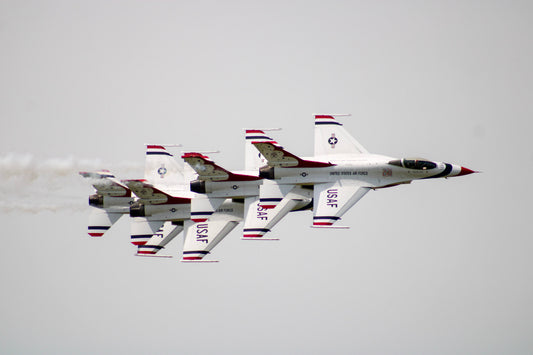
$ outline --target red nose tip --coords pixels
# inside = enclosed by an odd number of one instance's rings
[[[457,176],[467,175],[470,174],[475,173],[477,172],[470,169],[463,167],[461,167],[461,171],[460,172]]]

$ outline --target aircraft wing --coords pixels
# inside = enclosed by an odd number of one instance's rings
[[[89,217],[88,234],[93,237],[101,237],[110,229],[113,224],[117,222],[120,217],[126,213],[119,212],[111,212],[105,209],[101,208],[97,208],[93,207],[91,213]]]
[[[185,154],[181,157],[197,172],[199,180],[210,181],[249,181],[258,180],[262,179],[257,176],[238,174],[233,173],[223,168],[216,164],[207,157],[199,153],[190,152]]]
[[[86,178],[88,178],[98,194],[103,196],[120,197],[131,197],[131,192],[129,188],[118,181],[108,170],[103,170],[98,172],[79,172],[80,175]]]
[[[204,222],[208,220],[223,203],[227,198],[213,198],[206,195],[201,195],[191,200],[191,220],[195,222]]]
[[[278,167],[328,167],[334,164],[308,160],[305,160],[287,151],[275,141],[254,141],[252,143],[267,160],[269,166]]]
[[[314,208],[313,226],[318,227],[326,227],[331,226],[337,221],[356,203],[370,190],[370,187],[362,186],[359,182],[350,180],[340,180],[330,183],[316,184],[314,187]]]
[[[228,220],[211,220],[205,222],[195,223],[192,221],[186,221],[185,238],[182,261],[200,261],[228,234],[237,226],[239,222]]]
[[[159,220],[155,220],[151,221],[144,217],[135,217],[131,219],[131,242],[133,245],[140,246],[144,245],[151,239],[153,235],[157,233],[163,225],[165,221]]]
[[[183,222],[176,222],[166,221],[159,229],[156,233],[152,235],[150,239],[143,245],[139,245],[137,253],[138,256],[154,256],[162,249],[180,233],[184,228]]]
[[[284,217],[290,212],[296,210],[304,209],[311,204],[313,193],[312,189],[307,189],[300,186],[288,185],[279,185],[273,181],[265,180],[263,184],[260,188],[260,197],[254,196],[245,199],[245,208],[246,214],[243,231],[243,239],[250,240],[269,240],[263,237]],[[263,197],[264,190],[267,190],[267,198]]]
[[[141,200],[138,202],[145,204],[182,204],[191,203],[189,198],[176,197],[162,191],[150,184],[144,179],[138,180],[123,180],[123,183],[130,188],[133,193]]]
[[[196,222],[192,220],[185,221],[185,237],[182,261],[200,261],[221,241],[235,228],[242,219],[243,213],[243,204],[227,200],[209,219],[201,222]]]

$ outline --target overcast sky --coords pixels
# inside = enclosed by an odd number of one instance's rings
[[[239,354],[533,354],[533,244],[531,231],[533,154],[531,143],[533,104],[533,5],[528,1],[139,1],[0,1],[0,218],[3,240],[0,256],[0,352],[32,354],[112,353]],[[349,230],[311,229],[311,212],[291,214],[272,231],[280,242],[241,242],[242,227],[237,227],[213,252],[216,264],[179,264],[182,236],[166,248],[173,259],[138,258],[129,240],[129,220],[120,220],[104,238],[92,239],[87,235],[89,185],[76,173],[81,169],[109,168],[121,178],[142,178],[145,143],[182,143],[187,149],[220,150],[213,158],[228,169],[243,169],[243,128],[283,127],[274,137],[290,151],[304,156],[313,154],[313,113],[353,113],[344,126],[371,152],[394,156],[418,156],[459,164],[484,173],[457,178],[432,180],[368,193],[342,220]]]

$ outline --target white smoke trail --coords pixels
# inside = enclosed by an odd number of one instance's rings
[[[81,211],[87,209],[87,197],[94,192],[89,181],[78,174],[79,171],[97,171],[108,168],[118,179],[142,177],[143,163],[123,162],[113,164],[105,163],[100,160],[91,160],[72,157],[44,159],[39,159],[31,154],[9,153],[0,156],[0,213],[36,213],[44,211],[52,212],[65,211]]]

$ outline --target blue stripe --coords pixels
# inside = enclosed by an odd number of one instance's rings
[[[271,138],[266,136],[246,136],[246,139],[264,139],[271,140]]]
[[[163,155],[170,156],[172,157],[173,155],[167,152],[156,152],[148,151],[147,150],[146,155]]]
[[[208,211],[206,212],[191,212],[191,214],[190,212],[191,216],[196,215],[211,215],[215,212]]]
[[[148,235],[131,235],[131,239],[144,238],[150,238],[154,235],[150,234]]]
[[[318,121],[314,123],[316,124],[314,125],[338,125],[342,126],[342,124],[338,122],[333,121],[333,122]]]
[[[183,254],[203,254],[205,255],[211,253],[208,251],[202,250],[200,251],[183,251]]]
[[[314,216],[313,219],[326,219],[339,220],[340,218],[341,217],[333,216]]]
[[[282,198],[260,198],[260,202],[278,202],[282,201]]]
[[[451,171],[452,171],[453,167],[451,164],[445,163],[446,167],[445,167],[444,171],[436,175],[428,177],[423,178],[421,179],[425,179],[438,178],[448,176]]]
[[[110,226],[88,226],[88,230],[106,230],[110,229]]]

